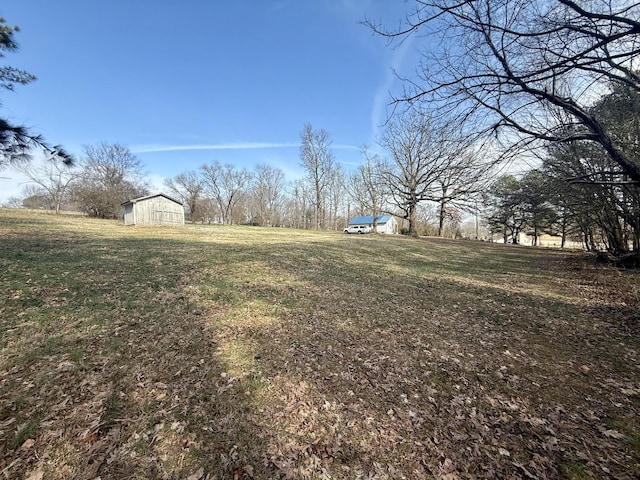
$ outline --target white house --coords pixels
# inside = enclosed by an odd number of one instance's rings
[[[392,234],[398,234],[398,223],[396,218],[392,215],[382,215],[377,217],[377,233]],[[357,216],[348,222],[348,226],[365,226],[373,229],[373,216]]]
[[[184,225],[184,208],[182,203],[160,192],[159,194],[151,195],[130,200],[122,204],[124,208],[124,225],[137,225],[141,224],[154,225]]]

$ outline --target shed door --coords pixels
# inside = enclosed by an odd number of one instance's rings
[[[160,225],[170,225],[181,224],[181,217],[179,213],[170,211],[162,210],[154,210],[154,223]]]

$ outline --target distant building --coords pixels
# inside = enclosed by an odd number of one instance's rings
[[[130,200],[121,204],[124,208],[124,225],[184,225],[184,208],[182,203],[162,193],[160,193]]]
[[[377,217],[377,233],[392,234],[398,234],[398,223],[396,218],[392,215],[382,215]],[[372,229],[373,227],[373,216],[358,216],[348,222],[348,226],[360,226],[360,225],[368,227]]]

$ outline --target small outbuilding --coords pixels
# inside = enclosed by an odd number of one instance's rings
[[[130,200],[122,204],[124,211],[124,225],[172,225],[170,226],[184,225],[184,207],[182,203],[162,193],[151,195]]]
[[[398,234],[398,220],[392,215],[382,215],[377,217],[377,233],[392,234]],[[373,229],[373,216],[358,216],[349,221],[348,226],[358,226],[362,225]]]

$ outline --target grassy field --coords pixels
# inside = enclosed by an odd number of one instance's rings
[[[483,243],[241,227],[187,226],[180,228],[129,227],[82,217],[0,209],[0,478],[59,479],[299,479],[638,478],[640,471],[640,274],[593,265],[583,254]]]

